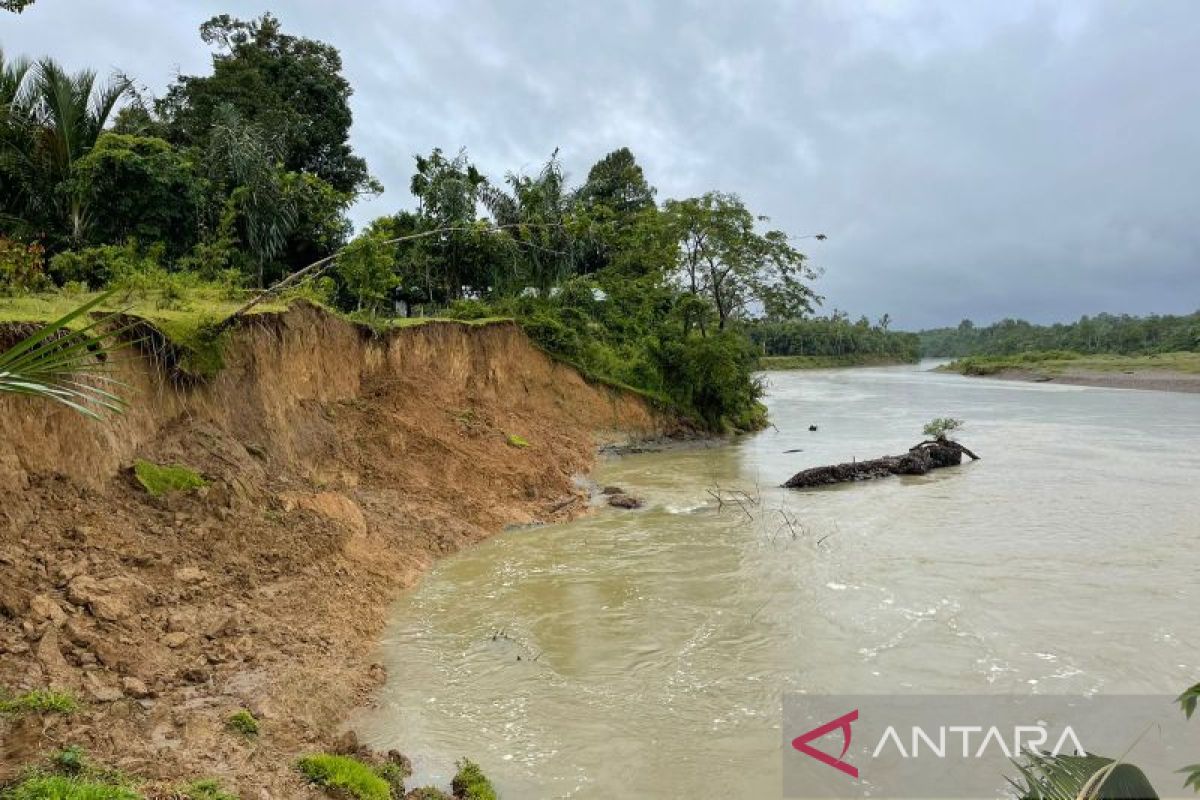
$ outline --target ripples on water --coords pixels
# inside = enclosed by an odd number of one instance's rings
[[[391,677],[375,708],[355,723],[368,743],[413,753],[418,771],[412,784],[447,783],[457,756],[477,759],[507,798],[766,797],[779,795],[780,693],[1174,692],[1195,681],[1200,652],[1191,635],[1198,617],[1193,562],[1200,521],[1195,486],[1200,474],[1200,396],[1003,382],[890,368],[769,374],[773,429],[723,446],[626,457],[601,464],[598,481],[625,486],[649,500],[643,512],[607,510],[571,524],[507,533],[440,564],[399,603],[381,651]],[[938,473],[798,493],[772,488],[802,467],[901,452],[918,440],[925,420],[946,414],[969,421],[962,437],[984,460]],[[740,488],[760,499],[751,519],[728,504],[720,511],[707,490]]]

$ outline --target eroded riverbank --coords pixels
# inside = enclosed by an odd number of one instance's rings
[[[294,768],[301,753],[337,748],[339,723],[384,680],[385,670],[371,659],[393,598],[438,559],[514,524],[570,519],[584,507],[574,477],[592,467],[598,442],[658,436],[673,425],[632,395],[593,385],[533,347],[515,325],[429,324],[378,337],[309,307],[259,319],[236,334],[223,370],[211,385],[177,386],[149,359],[127,358],[119,368],[134,403],[129,413],[100,426],[63,409],[20,399],[2,399],[0,478],[0,685],[14,694],[49,688],[70,692],[83,704],[75,714],[0,714],[0,783],[67,746],[83,747],[90,758],[164,793],[196,778],[213,777],[246,798],[319,797]],[[129,472],[136,459],[193,469],[208,485],[192,492],[150,497]],[[260,721],[256,736],[230,728],[229,719],[243,709]]]

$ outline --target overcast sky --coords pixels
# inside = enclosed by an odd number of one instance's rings
[[[904,328],[1016,316],[1047,322],[1100,311],[1187,313],[1200,308],[1200,2],[1155,0],[1096,2],[815,0],[790,3],[603,1],[382,2],[313,0],[211,3],[176,0],[39,0],[21,16],[0,14],[0,43],[9,54],[51,55],[69,66],[124,70],[158,95],[177,73],[208,73],[210,54],[196,33],[201,22],[219,12],[250,18],[270,8],[291,32],[328,41],[340,48],[354,93],[353,145],[388,188],[384,195],[354,207],[357,222],[413,204],[407,190],[414,153],[464,148],[487,174],[535,170],[557,146],[575,181],[605,152],[628,145],[663,199],[718,189],[740,193],[751,208],[793,235],[826,232],[829,241],[803,243],[814,262],[827,270],[817,286],[832,307],[877,317],[886,311]]]

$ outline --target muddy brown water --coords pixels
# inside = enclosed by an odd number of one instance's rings
[[[365,742],[413,754],[417,773],[409,785],[447,784],[457,757],[478,760],[505,798],[779,797],[780,790],[780,696],[785,690],[830,693],[1161,693],[1178,691],[1200,678],[1200,590],[1194,574],[1200,530],[1200,396],[993,381],[927,372],[923,367],[770,373],[768,402],[776,429],[716,447],[643,454],[604,461],[593,478],[632,489],[648,501],[643,512],[607,510],[569,524],[508,532],[440,564],[399,602],[379,654],[391,675],[376,707],[352,721]],[[931,474],[799,493],[773,488],[800,468],[903,451],[918,440],[923,421],[945,414],[969,421],[961,438],[984,460]],[[758,505],[719,507],[708,492],[717,488],[745,490]]]

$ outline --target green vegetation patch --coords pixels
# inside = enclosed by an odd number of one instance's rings
[[[793,356],[764,356],[759,359],[759,368],[763,370],[787,370],[820,369],[867,366],[883,366],[910,363],[914,360],[904,357],[864,353],[850,355],[832,356],[797,355]]]
[[[207,486],[208,482],[195,471],[181,465],[163,466],[139,459],[134,466],[134,476],[151,496],[158,497],[170,492],[191,490]]]
[[[296,767],[314,784],[322,787],[333,796],[339,795],[357,800],[391,800],[391,784],[370,766],[352,757],[327,754],[313,754],[300,759]]]
[[[458,770],[452,781],[452,787],[455,798],[463,800],[497,800],[497,795],[495,789],[477,764],[466,758],[464,758],[457,763]]]
[[[9,714],[36,713],[48,713],[71,714],[79,709],[79,701],[70,693],[51,690],[34,690],[27,693],[9,698],[0,697],[0,713]]]
[[[143,796],[126,786],[71,777],[39,775],[29,778],[0,794],[3,800],[143,800]]]
[[[224,790],[219,782],[213,779],[205,779],[191,783],[183,789],[182,794],[188,800],[240,800],[237,796]]]
[[[520,449],[526,448],[530,446],[530,443],[523,437],[517,434],[509,434],[507,437],[507,444],[512,447]]]
[[[231,715],[227,720],[227,727],[231,730],[247,736],[256,736],[259,732],[259,722],[251,712],[243,708]]]

